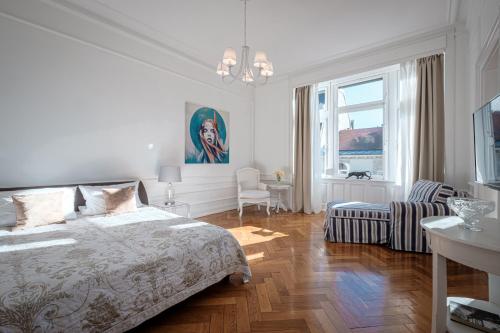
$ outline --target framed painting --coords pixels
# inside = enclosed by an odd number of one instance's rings
[[[185,164],[229,164],[229,113],[209,107],[187,102],[185,112],[186,116],[185,125]]]

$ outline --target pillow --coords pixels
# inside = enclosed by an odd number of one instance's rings
[[[8,191],[0,192],[0,227],[11,227],[16,225],[16,209],[12,199],[12,195],[23,195],[43,193],[63,192],[63,207],[65,220],[70,220],[78,218],[75,211],[75,197],[76,187],[60,187],[58,188],[48,188],[32,189],[13,191]]]
[[[407,201],[412,202],[435,202],[442,185],[441,183],[427,180],[418,180],[413,186],[410,193]]]
[[[64,192],[58,192],[42,193],[19,195],[13,195],[12,197],[16,212],[16,229],[21,228],[27,228],[65,222],[64,205],[63,206],[64,196]]]
[[[105,188],[102,190],[106,208],[106,214],[117,214],[137,211],[137,207],[135,195],[135,186],[123,188]]]
[[[112,185],[96,186],[84,186],[80,185],[79,188],[86,202],[84,207],[79,207],[80,212],[84,215],[97,215],[106,213],[106,206],[105,201],[103,195],[103,190],[104,188],[108,189],[112,188],[119,189],[130,187],[134,187],[135,196],[137,208],[143,206],[138,195],[138,191],[139,181],[121,184]]]
[[[450,197],[454,196],[457,194],[454,187],[443,183],[439,191],[438,192],[436,199],[436,202],[447,204],[447,198]]]

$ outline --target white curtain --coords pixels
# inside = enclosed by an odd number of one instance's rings
[[[312,147],[312,175],[311,204],[311,208],[314,214],[320,213],[322,206],[322,200],[323,186],[321,183],[321,163],[320,148],[321,140],[319,107],[318,98],[318,85],[316,84],[312,86],[311,97],[311,108],[312,112],[311,123]]]
[[[412,184],[413,163],[414,139],[414,130],[416,111],[417,80],[416,69],[416,59],[405,63],[401,64],[400,75],[400,89],[399,93],[400,99],[400,105],[398,117],[398,131],[397,136],[398,146],[396,174],[396,184],[399,189],[399,200],[407,200]]]

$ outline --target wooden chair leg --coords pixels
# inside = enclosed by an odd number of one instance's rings
[[[268,199],[267,202],[267,215],[270,215],[270,199]]]

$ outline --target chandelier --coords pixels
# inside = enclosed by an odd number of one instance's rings
[[[243,44],[241,54],[241,62],[238,69],[235,68],[237,61],[236,51],[232,48],[227,48],[225,49],[222,61],[218,63],[216,73],[221,76],[223,81],[231,83],[236,80],[240,80],[248,85],[254,82],[261,84],[265,84],[269,78],[274,74],[273,69],[273,64],[268,60],[265,52],[259,51],[256,52],[254,58],[253,67],[255,67],[256,73],[255,77],[250,62],[250,48],[247,44],[247,15],[246,11],[247,5],[247,0],[242,0],[244,3],[244,31]]]

